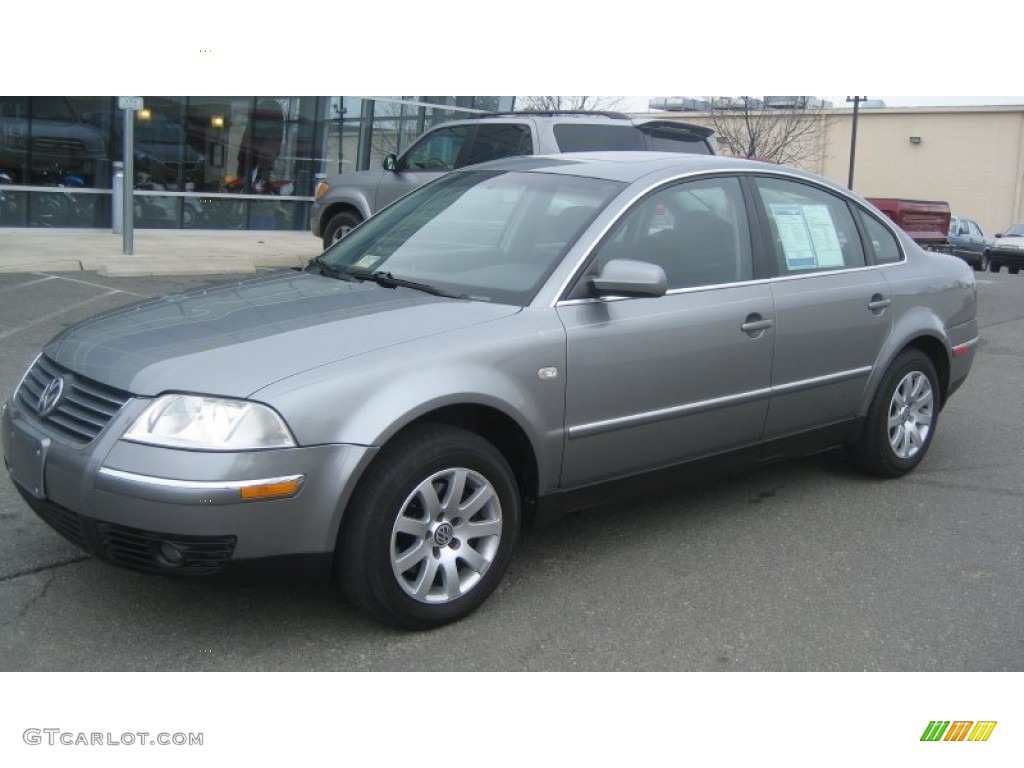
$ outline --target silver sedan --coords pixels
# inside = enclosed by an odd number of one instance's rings
[[[957,258],[922,250],[862,199],[820,178],[790,168],[725,158],[644,153],[599,153],[503,160],[451,173],[399,200],[323,253],[307,267],[163,297],[101,315],[64,331],[47,344],[3,409],[4,463],[26,502],[57,531],[105,562],[160,574],[202,577],[278,567],[336,580],[352,601],[380,621],[422,629],[459,619],[483,603],[507,569],[521,525],[723,466],[749,465],[844,445],[857,466],[874,475],[896,478],[920,464],[935,436],[940,413],[969,372],[978,336],[973,271]]]

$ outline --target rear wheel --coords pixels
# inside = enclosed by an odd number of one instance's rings
[[[352,602],[375,619],[401,628],[426,629],[463,618],[482,604],[500,581],[511,557],[519,526],[519,497],[514,475],[501,453],[488,441],[466,430],[445,425],[425,425],[409,431],[384,448],[360,484],[348,508],[339,541],[339,581]]]
[[[851,454],[857,466],[867,473],[882,477],[896,477],[912,470],[925,456],[933,438],[938,416],[940,391],[934,366],[924,353],[916,349],[907,349],[895,359],[883,377],[869,409],[862,434],[856,443],[851,446]]]
[[[325,249],[341,239],[362,222],[362,218],[357,213],[346,211],[333,214],[324,230],[323,237],[323,245]]]
[[[990,262],[988,268],[989,272],[994,273],[998,273],[1000,270],[1000,265],[995,262]]]

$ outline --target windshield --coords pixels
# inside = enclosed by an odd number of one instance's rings
[[[1004,236],[1024,236],[1024,222],[1014,225],[1004,233]]]
[[[419,189],[373,217],[324,253],[321,260],[336,269],[355,276],[386,272],[389,279],[418,282],[453,295],[517,305],[527,305],[584,228],[624,185],[619,182],[552,174],[478,170],[451,174]]]

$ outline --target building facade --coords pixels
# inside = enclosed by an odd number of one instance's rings
[[[963,107],[863,108],[859,109],[853,185],[855,191],[866,197],[936,200],[948,202],[953,212],[977,220],[989,235],[1000,233],[1013,224],[1024,220],[1024,105],[1020,106]],[[811,111],[805,119],[815,124],[814,150],[795,164],[845,186],[849,180],[852,126],[851,108]],[[699,110],[660,113],[658,117],[712,125],[711,114]],[[719,142],[718,151],[724,154],[729,150]]]
[[[306,229],[316,179],[325,174],[378,167],[386,154],[401,151],[430,125],[484,111],[503,111],[513,108],[513,97],[482,96],[400,97],[259,96],[203,97],[143,97],[143,108],[133,114],[134,223],[137,228]],[[0,97],[0,227],[111,227],[115,165],[123,156],[124,112],[117,109],[117,98],[77,96]]]

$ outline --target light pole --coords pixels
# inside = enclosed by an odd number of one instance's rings
[[[846,103],[853,102],[853,113],[850,154],[848,184],[848,188],[852,191],[853,187],[855,156],[859,105],[862,101],[866,101],[868,97],[858,96],[853,97],[846,97]]]

